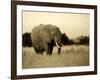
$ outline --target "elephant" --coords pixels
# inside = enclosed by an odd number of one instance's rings
[[[32,45],[36,53],[43,53],[45,50],[47,54],[50,55],[52,54],[53,49],[54,45],[56,45],[58,49],[58,54],[60,54],[62,45],[61,40],[61,35],[62,35],[60,30],[57,26],[49,24],[44,24],[46,25],[43,24],[39,24],[41,25],[38,25],[32,29],[31,34]]]

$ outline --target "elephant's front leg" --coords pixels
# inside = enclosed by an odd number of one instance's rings
[[[51,55],[52,53],[52,52],[51,48],[49,44],[45,44],[45,50],[48,55]]]
[[[49,46],[50,52],[52,55],[53,47],[53,43],[50,43]]]

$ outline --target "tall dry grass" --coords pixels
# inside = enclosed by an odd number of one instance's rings
[[[61,53],[59,56],[57,53],[57,49],[58,48],[54,47],[53,52],[51,56],[47,55],[45,52],[42,54],[36,54],[33,48],[23,47],[22,60],[22,67],[23,69],[30,68],[40,68],[55,67],[61,67],[76,66],[88,66],[89,64],[89,46],[83,45],[68,45],[70,46],[66,46],[62,47]]]

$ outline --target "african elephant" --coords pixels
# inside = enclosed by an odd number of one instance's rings
[[[39,53],[43,53],[43,51],[47,51],[45,52],[50,55],[52,54],[54,44],[57,46],[58,50],[58,55],[61,51],[61,45],[62,47],[61,38],[61,34],[62,36],[61,32],[58,27],[57,27],[53,25],[48,24],[46,25],[41,24],[37,26],[32,29],[31,34],[32,45],[33,45],[35,52]]]

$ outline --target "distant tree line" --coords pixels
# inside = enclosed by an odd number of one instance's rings
[[[62,41],[63,46],[64,45],[69,45],[76,44],[79,45],[77,44],[82,45],[89,45],[89,36],[80,36],[75,39],[69,39],[69,38],[64,32],[62,35],[62,39],[61,37]],[[23,34],[22,37],[22,46],[27,47],[32,47],[31,34],[27,32]]]
[[[79,40],[79,44],[85,44],[89,45],[89,37],[87,36],[81,36],[77,38]]]
[[[67,35],[64,33],[62,35],[61,41],[62,39],[62,44],[65,45],[69,45],[74,44],[73,40],[69,39]]]
[[[32,46],[31,35],[31,34],[27,32],[26,34],[25,32],[22,36],[22,45],[25,47],[31,47]]]
[[[62,44],[67,45],[77,44],[81,44],[82,46],[82,44],[89,45],[89,37],[87,36],[80,36],[75,39],[69,39],[67,35],[64,33],[62,35]]]

